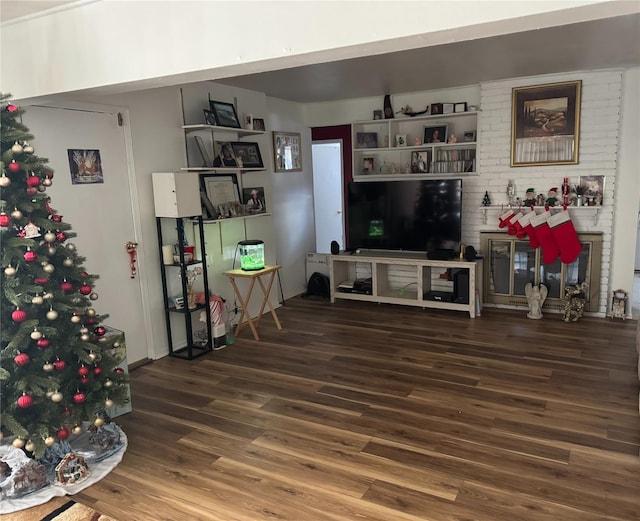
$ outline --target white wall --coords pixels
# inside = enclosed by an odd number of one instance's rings
[[[88,2],[76,2],[45,14],[4,23],[0,36],[0,65],[1,91],[10,92],[19,99],[98,88],[113,93],[208,80],[267,70],[446,43],[580,21],[633,11],[637,6],[594,1],[586,0],[563,0],[527,2],[481,1],[439,2],[434,9],[434,2],[396,1],[365,2],[357,1],[340,1],[338,17],[335,3],[320,0],[301,2],[267,1],[118,1],[99,0]]]

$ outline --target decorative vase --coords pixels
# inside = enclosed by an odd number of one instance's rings
[[[187,298],[188,308],[190,309],[194,309],[197,307],[196,300],[196,296],[195,292],[193,292],[192,288],[189,288],[187,294]]]

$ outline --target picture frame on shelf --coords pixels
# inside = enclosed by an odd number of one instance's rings
[[[446,143],[448,134],[447,135],[448,125],[438,125],[436,126],[425,127],[424,132],[424,137],[423,142],[426,144],[442,143]]]
[[[413,151],[411,154],[411,173],[428,173],[431,160],[431,150],[421,150],[419,151]]]
[[[366,175],[370,175],[375,173],[375,159],[372,157],[366,157],[364,158],[363,159],[363,166],[362,173]]]
[[[449,114],[454,113],[454,104],[452,103],[443,103],[442,106],[442,113],[445,114]]]
[[[374,110],[373,113],[373,120],[379,120],[383,119],[383,111],[381,110]]]
[[[194,136],[194,139],[197,145],[198,150],[202,160],[202,167],[213,167],[213,160],[209,156],[207,149],[201,136]]]
[[[238,164],[235,157],[231,143],[232,142],[224,142],[216,141],[214,145],[215,155],[213,162],[213,167],[230,168],[238,168]]]
[[[467,102],[460,102],[454,104],[454,113],[462,113],[467,111]]]
[[[581,90],[582,82],[579,80],[524,87],[513,88],[512,93],[511,163],[511,167],[529,166],[578,164]]]
[[[273,131],[273,147],[275,171],[281,172],[302,171],[301,141],[301,133]]]
[[[210,109],[214,114],[218,126],[234,128],[241,128],[235,106],[231,103],[211,100],[209,101]]]
[[[405,134],[396,134],[395,139],[395,146],[398,147],[406,147],[407,145],[407,135]]]
[[[217,122],[215,114],[212,110],[203,109],[204,114],[205,124],[213,126],[217,126]]]
[[[378,140],[376,132],[356,132],[356,148],[378,148]]]
[[[240,204],[240,196],[238,178],[237,174],[223,175],[214,174],[210,175],[200,175],[201,187],[204,191],[208,199],[218,213],[221,205],[229,205],[229,203],[235,203]]]
[[[245,168],[264,168],[264,166],[259,147],[259,144],[255,142],[229,142],[238,167]]]
[[[249,187],[247,188],[243,188],[243,203],[246,209],[246,214],[251,215],[266,213],[266,204],[265,200],[264,187]]]
[[[265,131],[265,122],[263,118],[254,118],[253,121],[253,130],[256,131]]]
[[[430,114],[432,115],[436,115],[443,114],[443,103],[432,103],[430,109]]]
[[[584,197],[590,205],[594,205],[598,206],[602,204],[604,198],[605,180],[606,179],[604,175],[589,175],[587,176],[579,176],[579,185],[582,189]]]
[[[476,130],[468,130],[463,132],[463,141],[468,142],[475,142],[476,140]]]
[[[218,219],[218,213],[208,196],[206,191],[204,187],[201,187],[200,191],[200,195],[201,203],[203,211],[203,218],[208,219]]]

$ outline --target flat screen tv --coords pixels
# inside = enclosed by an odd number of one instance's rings
[[[447,180],[410,180],[363,182],[351,182],[348,186],[348,249],[397,250],[423,252],[443,250],[459,251],[461,239],[462,179],[449,179]]]

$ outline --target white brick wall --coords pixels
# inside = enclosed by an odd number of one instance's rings
[[[498,230],[495,208],[488,209],[485,223],[481,202],[485,191],[489,192],[493,205],[507,204],[506,187],[509,180],[513,180],[517,196],[524,198],[526,189],[532,187],[539,193],[546,193],[552,187],[560,187],[563,177],[568,177],[571,184],[577,184],[580,175],[606,175],[604,200],[595,224],[593,214],[589,209],[570,209],[572,220],[577,231],[599,231],[603,233],[603,251],[599,314],[606,314],[607,304],[613,220],[613,207],[615,194],[622,71],[615,70],[570,73],[522,78],[480,84],[480,108],[482,112],[478,122],[478,139],[479,145],[478,176],[463,179],[463,243],[479,248],[481,231]],[[582,80],[582,93],[579,153],[579,163],[574,165],[510,168],[511,115],[512,88],[565,81]]]

